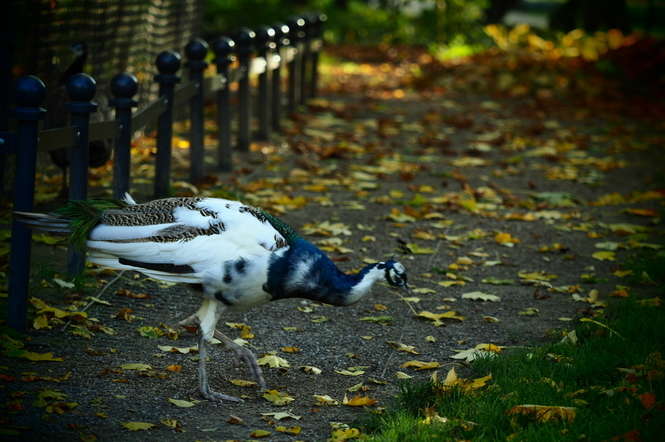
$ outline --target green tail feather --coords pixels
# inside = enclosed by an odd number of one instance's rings
[[[84,250],[87,239],[91,231],[100,221],[102,212],[109,209],[121,208],[126,206],[125,202],[114,200],[82,200],[78,201],[69,201],[62,207],[54,212],[59,216],[68,219],[71,232],[69,240],[72,245],[79,250]]]
[[[286,239],[287,243],[292,244],[299,236],[293,227],[292,227],[280,219],[274,216],[262,209],[258,209],[266,218],[271,225]]]

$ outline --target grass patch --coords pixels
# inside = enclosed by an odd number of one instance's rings
[[[492,440],[536,440],[540,441],[597,440],[659,440],[665,430],[665,320],[665,311],[659,298],[641,299],[633,297],[613,301],[606,310],[591,321],[579,322],[572,333],[555,343],[477,360],[472,365],[474,378],[491,375],[491,381],[481,388],[469,388],[472,379],[447,384],[443,381],[402,384],[400,393],[384,413],[367,415],[356,424],[373,441]],[[627,263],[637,275],[649,275],[639,281],[665,289],[665,254],[656,253],[637,257]],[[527,405],[545,406],[550,408],[523,407]]]

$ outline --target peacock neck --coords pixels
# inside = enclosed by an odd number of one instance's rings
[[[281,255],[275,255],[269,266],[266,288],[274,300],[286,298],[305,298],[329,304],[342,306],[355,303],[368,293],[374,282],[382,278],[384,273],[373,264],[367,266],[357,273],[347,274],[338,269],[335,265],[324,253],[307,241],[300,238],[293,242],[290,248]]]

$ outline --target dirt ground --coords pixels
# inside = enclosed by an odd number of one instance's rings
[[[242,333],[223,322],[248,324],[254,337],[246,340],[259,357],[272,351],[289,362],[290,368],[262,367],[268,386],[295,399],[282,407],[267,401],[256,387],[238,387],[229,380],[250,379],[246,367],[234,368],[232,355],[218,347],[211,352],[211,383],[217,390],[244,398],[243,404],[203,401],[197,390],[197,352],[184,354],[162,351],[158,346],[189,347],[196,344],[196,334],[182,329],[177,339],[144,337],[136,329],[174,323],[195,311],[201,299],[184,286],[166,286],[126,272],[100,295],[100,291],[116,274],[97,273],[98,287],[84,294],[56,288],[43,270],[46,265],[59,269],[66,256],[62,246],[35,245],[35,281],[31,295],[61,309],[92,294],[103,300],[88,308],[88,315],[116,332],[112,335],[97,330],[91,338],[72,335],[72,326],[28,331],[23,342],[34,353],[52,352],[63,361],[49,362],[0,357],[0,406],[5,408],[1,422],[8,440],[247,440],[256,429],[268,431],[265,441],[327,440],[334,422],[351,425],[366,409],[341,404],[344,397],[366,396],[378,401],[368,409],[384,408],[398,389],[397,371],[424,380],[434,371],[400,367],[409,360],[440,362],[440,376],[453,366],[467,377],[466,362],[450,357],[481,343],[511,348],[533,345],[555,336],[621,286],[615,254],[593,256],[600,251],[614,251],[617,258],[630,255],[629,239],[648,244],[654,239],[625,236],[630,227],[611,227],[622,222],[652,228],[664,200],[632,197],[646,191],[665,188],[662,125],[613,111],[580,113],[579,103],[546,108],[535,96],[502,96],[468,88],[437,93],[372,94],[370,79],[329,69],[330,85],[303,116],[288,124],[285,134],[261,152],[237,157],[238,171],[205,190],[214,194],[222,186],[239,188],[253,204],[286,209],[280,216],[302,232],[305,224],[344,223],[350,234],[332,232],[348,250],[329,252],[344,271],[359,270],[365,258],[378,260],[395,257],[406,265],[414,292],[409,303],[381,283],[357,305],[341,308],[295,299],[272,303],[248,312],[225,315],[219,327],[233,339]],[[44,389],[63,393],[55,402],[77,403],[56,412],[35,402]],[[414,314],[424,311],[435,313],[457,312],[464,320],[442,319],[441,326]],[[591,205],[614,191],[626,197],[622,204]],[[498,302],[465,299],[461,295],[477,291],[501,297]],[[27,373],[59,378],[71,373],[64,381],[20,381]],[[152,423],[152,429],[132,432],[122,425],[128,422]],[[262,414],[286,411],[300,417],[278,420]],[[340,405],[320,405],[313,395],[328,395]],[[119,289],[150,296],[141,300],[116,294]],[[418,354],[396,350],[389,342],[411,345]],[[130,363],[149,364],[149,370],[120,369]],[[189,409],[174,405],[169,398],[193,402]],[[617,250],[597,247],[607,242],[624,244]],[[281,427],[300,427],[300,434],[286,434]],[[316,242],[327,237],[314,233],[302,235]],[[321,374],[307,373],[301,366],[319,367]],[[284,352],[283,347],[299,347],[299,352]],[[343,369],[358,375],[339,374]],[[359,391],[347,390],[362,383]],[[305,204],[293,200],[305,196]]]

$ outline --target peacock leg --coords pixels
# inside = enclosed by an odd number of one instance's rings
[[[195,314],[190,315],[184,319],[178,322],[178,326],[186,326],[190,325],[195,324],[198,326],[200,322],[196,312]]]
[[[209,385],[208,376],[206,367],[207,353],[207,344],[205,335],[201,334],[199,341],[199,365],[198,370],[200,391],[204,398],[213,401],[219,401],[223,400],[237,402],[243,402],[242,399],[232,396],[213,391]]]
[[[218,330],[216,328],[213,336],[221,341],[236,354],[236,357],[244,362],[259,385],[260,389],[263,390],[267,389],[266,383],[262,374],[262,370],[258,364],[256,357],[252,351],[235,343],[232,339],[228,337]]]

